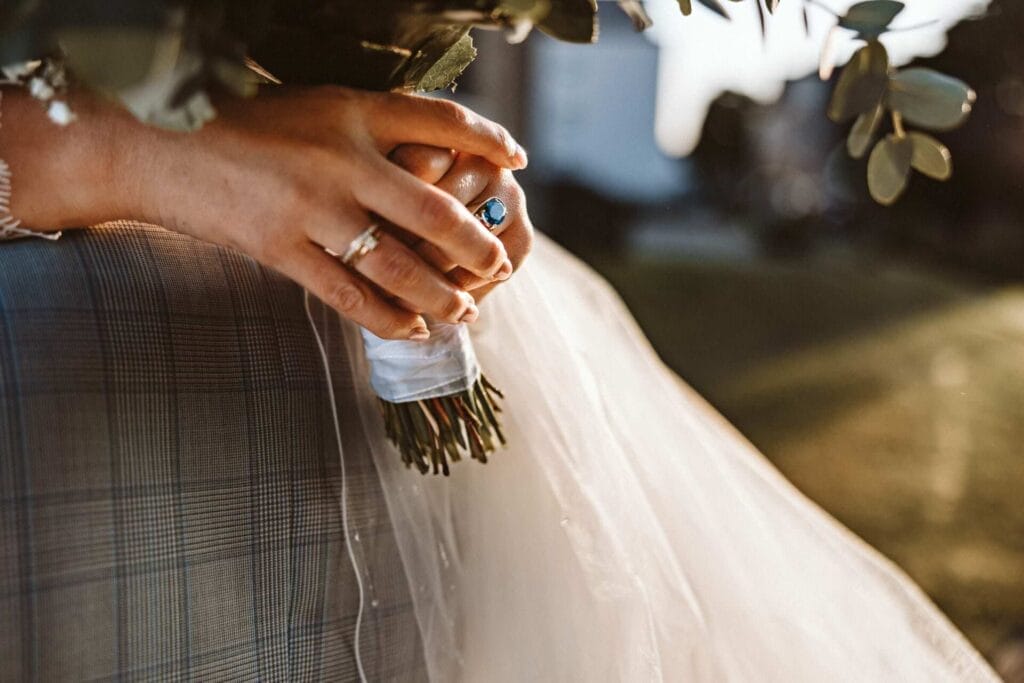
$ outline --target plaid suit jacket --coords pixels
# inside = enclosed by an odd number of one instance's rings
[[[353,641],[358,595],[341,528],[340,471],[324,375],[297,286],[240,255],[155,228],[123,224],[67,233],[58,243],[22,239],[0,245],[0,680],[350,680],[356,677]],[[336,316],[323,314],[345,446],[350,528],[367,595],[359,648],[370,680],[424,680],[421,641],[380,485],[355,410],[347,410],[352,384]]]

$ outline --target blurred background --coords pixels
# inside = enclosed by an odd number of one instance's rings
[[[474,33],[481,56],[461,80],[456,99],[508,125],[531,152],[531,166],[522,176],[536,226],[598,269],[616,286],[667,364],[722,411],[805,493],[909,572],[1008,680],[1024,680],[1024,121],[1024,2],[997,0],[973,4],[939,56],[917,61],[964,79],[979,92],[976,110],[964,129],[940,136],[952,150],[956,175],[946,184],[916,176],[907,195],[892,209],[876,206],[867,193],[864,163],[849,160],[843,147],[847,126],[834,126],[824,114],[832,86],[792,65],[763,78],[756,102],[740,91],[713,96],[702,126],[704,101],[679,94],[697,92],[704,69],[719,59],[714,49],[682,51],[649,34],[638,34],[612,3],[601,3],[601,41],[589,46],[562,44],[536,32],[523,45],[509,46],[500,33]],[[786,50],[818,52],[828,25],[765,45],[751,22],[728,24],[699,7],[687,21],[716,30],[745,31],[745,60],[784,60]],[[913,32],[890,36],[894,46]],[[662,149],[690,152],[680,159]]]

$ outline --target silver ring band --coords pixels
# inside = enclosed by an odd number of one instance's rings
[[[372,224],[357,236],[349,245],[346,251],[341,257],[341,261],[345,266],[354,267],[364,257],[378,247],[380,243],[380,227],[376,224]]]

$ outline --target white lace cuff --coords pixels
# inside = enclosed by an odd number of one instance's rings
[[[59,125],[65,125],[71,122],[74,118],[62,96],[66,92],[67,84],[63,69],[58,63],[48,60],[28,62],[4,67],[0,70],[0,85],[8,85],[25,87],[33,97],[45,103],[49,117]],[[21,227],[21,221],[11,213],[12,187],[12,174],[8,164],[0,157],[0,241],[10,240],[25,237],[37,237],[53,241],[60,238],[62,232],[43,232]],[[0,127],[2,124],[3,90],[0,88]]]

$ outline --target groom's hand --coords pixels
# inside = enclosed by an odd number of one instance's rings
[[[390,156],[392,161],[418,178],[448,193],[472,211],[490,197],[497,197],[503,201],[508,211],[508,217],[494,231],[504,245],[509,258],[517,270],[532,249],[533,227],[527,212],[525,194],[510,170],[499,167],[481,157],[423,145],[406,144],[395,149]],[[489,280],[485,280],[458,266],[436,246],[406,233],[406,239],[422,257],[443,272],[447,273],[454,283],[467,290],[478,300],[499,283]]]

